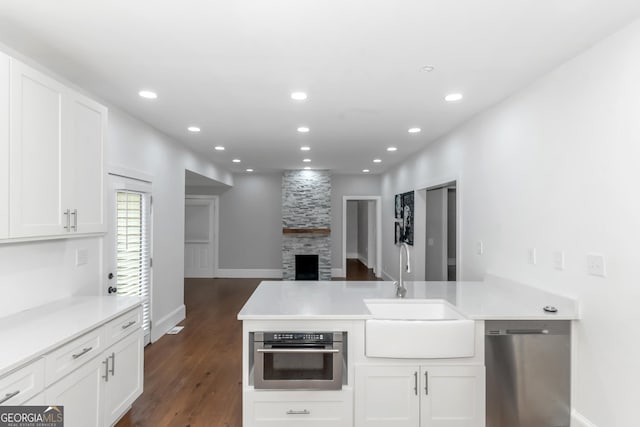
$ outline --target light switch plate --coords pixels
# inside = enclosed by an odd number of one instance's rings
[[[484,246],[483,241],[478,241],[476,245],[476,253],[479,255],[483,255],[484,253]]]
[[[84,248],[80,248],[82,249],[76,249],[76,266],[79,266],[84,265],[88,263],[88,256],[89,258],[88,250]]]
[[[564,251],[555,251],[553,255],[554,268],[561,271],[565,270],[565,255]]]
[[[536,265],[537,263],[537,249],[535,248],[530,248],[529,251],[528,256],[529,254],[529,263],[533,265]]]

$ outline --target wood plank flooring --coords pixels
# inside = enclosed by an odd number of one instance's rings
[[[177,335],[166,335],[155,343],[145,348],[144,393],[137,400],[130,411],[117,423],[115,427],[242,427],[242,326],[236,315],[262,279],[185,279],[185,302],[188,317],[181,324],[186,328]],[[347,260],[347,280],[376,280],[370,270],[357,260]]]

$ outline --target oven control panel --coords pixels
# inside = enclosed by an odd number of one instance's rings
[[[342,335],[331,332],[264,332],[264,342],[295,343],[330,343],[335,342],[334,335]],[[341,341],[341,337],[337,340]]]

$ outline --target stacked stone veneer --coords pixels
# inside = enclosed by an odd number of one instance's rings
[[[329,229],[331,224],[331,179],[328,171],[310,171],[286,171],[283,176],[282,185],[282,210],[283,228],[300,229]],[[319,280],[331,280],[331,239],[330,234],[303,234],[283,234],[283,280],[295,280],[295,255],[319,255]]]

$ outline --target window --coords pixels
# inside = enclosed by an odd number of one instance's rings
[[[145,341],[149,342],[150,324],[150,294],[151,272],[150,235],[150,197],[146,193],[124,190],[117,190],[115,195],[116,201],[116,280],[117,294],[139,296],[146,298],[143,307],[143,324],[145,335]]]

